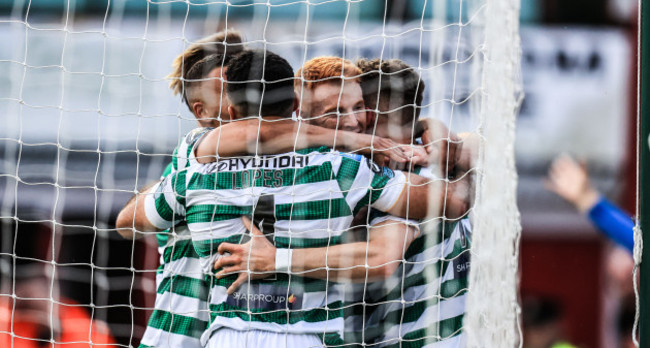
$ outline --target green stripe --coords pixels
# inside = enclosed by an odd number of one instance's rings
[[[191,337],[200,338],[201,334],[208,328],[208,322],[198,319],[168,312],[160,309],[155,309],[149,319],[148,326],[168,332]]]
[[[164,292],[168,292],[205,301],[208,299],[209,287],[209,283],[204,280],[201,280],[180,275],[176,275],[164,278],[157,290],[157,294],[163,294]]]
[[[155,205],[156,211],[160,216],[160,217],[166,221],[174,221],[174,213],[172,209],[167,202],[165,196],[165,194],[160,194],[155,200]]]
[[[180,143],[174,150],[172,156],[172,161],[170,165],[172,166],[172,168],[168,168],[170,169],[170,172],[166,174],[162,174],[165,175],[171,173],[173,167],[173,172],[178,170],[178,150],[181,145]]]
[[[223,221],[238,218],[245,215],[250,215],[254,211],[252,206],[222,205],[195,205],[187,207],[187,224]]]
[[[216,317],[235,318],[239,318],[245,321],[262,322],[282,324],[294,324],[302,321],[309,322],[324,322],[342,317],[342,304],[339,300],[327,305],[328,309],[323,308],[319,308],[308,310],[278,310],[270,311],[262,309],[251,308],[250,310],[245,308],[240,308],[223,303],[219,304],[210,304],[210,309],[211,323]]]
[[[185,206],[186,198],[186,172],[187,171],[183,170],[178,172],[174,175],[172,184],[174,188],[175,196],[176,200],[180,205]]]
[[[161,179],[170,174],[173,170],[173,168],[177,168],[173,165],[173,161],[172,159],[172,163],[169,163],[164,170],[162,174]]]
[[[271,169],[263,168],[249,169],[233,172],[221,172],[204,174],[200,173],[193,173],[188,186],[188,190],[226,190],[239,189],[252,186],[250,180],[254,180],[254,187],[264,187],[268,186],[277,187],[286,187],[295,185],[306,184],[329,181],[334,177],[331,162],[325,162],[321,165],[309,166],[298,169],[293,168],[281,169]],[[282,180],[279,181],[275,180],[274,172],[280,172]]]
[[[360,164],[360,162],[346,157],[342,157],[340,166],[338,172],[336,176],[336,180],[338,181],[339,187],[345,197],[346,197],[357,176]]]
[[[195,251],[191,240],[180,240],[169,246],[164,249],[163,256],[163,262],[167,263],[178,260],[185,257],[196,258],[200,257]]]
[[[193,244],[194,249],[200,257],[207,257],[217,252],[218,246],[222,243],[227,243],[240,244],[246,234],[234,234],[226,238],[222,238],[209,240],[198,241],[194,241]]]
[[[318,334],[321,340],[327,347],[344,345],[343,344],[345,343],[341,337],[339,333],[327,333],[323,334]]]
[[[157,242],[159,247],[165,247],[166,243],[167,244],[169,237],[169,230],[166,230],[162,232],[157,234],[156,235]]]
[[[293,203],[291,204],[276,204],[276,220],[324,220],[332,218],[344,217],[353,215],[345,199],[341,198],[334,199],[330,199],[314,201]]]
[[[286,237],[275,237],[275,246],[279,248],[289,248],[294,249],[309,248],[322,247],[341,244],[343,236],[333,236],[326,238],[298,238],[294,237],[290,238]]]
[[[387,177],[387,176],[374,174],[371,182],[370,187],[362,199],[358,202],[353,211],[355,216],[364,206],[373,204],[381,195],[385,186],[391,178]]]
[[[323,200],[283,204],[277,204],[275,207],[275,219],[280,220],[323,220],[334,218],[351,216],[352,213],[348,204],[343,198],[337,198]],[[235,219],[245,215],[250,216],[253,212],[253,206],[221,205],[207,205],[196,205],[187,207],[187,220],[188,224],[220,221]]]

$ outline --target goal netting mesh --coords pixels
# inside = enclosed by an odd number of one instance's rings
[[[137,189],[161,177],[176,145],[198,123],[181,99],[171,93],[167,76],[174,58],[200,38],[229,27],[244,33],[246,47],[267,49],[283,56],[296,70],[315,56],[336,56],[354,61],[360,58],[401,59],[414,68],[426,84],[420,117],[440,120],[454,133],[467,133],[478,139],[478,158],[466,175],[473,175],[475,198],[467,217],[472,233],[461,228],[463,248],[471,243],[468,253],[447,253],[425,243],[418,258],[403,254],[398,272],[385,281],[397,286],[383,296],[372,294],[373,284],[349,286],[345,332],[351,334],[332,346],[430,346],[511,347],[521,344],[517,305],[519,220],[515,197],[517,180],[513,147],[515,118],[521,96],[519,69],[518,0],[411,0],[407,1],[353,0],[217,0],[17,0],[0,2],[0,180],[0,346],[137,346],[148,329],[169,346],[184,346],[174,337],[197,336],[212,317],[208,311],[192,313],[183,310],[183,288],[162,289],[159,285],[165,275],[159,263],[158,241],[152,232],[134,241],[123,239],[114,230],[116,214]],[[439,237],[462,222],[432,216],[435,226],[422,231]],[[156,298],[168,291],[173,298],[159,308]],[[467,282],[445,283],[458,274],[467,274]],[[417,268],[424,277],[408,277]],[[373,315],[384,325],[373,327]],[[149,317],[158,315],[153,325]]]

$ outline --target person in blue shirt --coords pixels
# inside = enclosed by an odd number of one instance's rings
[[[577,210],[586,215],[595,226],[618,245],[632,253],[634,245],[633,231],[634,221],[630,216],[605,198],[591,185],[585,163],[579,163],[567,155],[562,155],[554,160],[549,170],[548,177],[545,181],[546,187],[575,206]]]

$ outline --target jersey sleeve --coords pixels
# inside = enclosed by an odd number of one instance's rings
[[[365,194],[359,201],[354,211],[355,215],[363,206],[368,205],[380,211],[387,211],[396,203],[404,189],[406,182],[405,174],[399,171],[394,171],[389,168],[380,166],[364,157],[360,157],[357,174],[350,191],[361,188],[365,190]]]
[[[145,213],[148,220],[156,227],[160,229],[167,229],[180,223],[185,220],[185,176],[183,175],[185,171],[168,174],[161,182],[152,187],[151,193],[146,195],[145,200]]]
[[[420,233],[419,222],[415,220],[403,218],[391,215],[387,213],[379,211],[375,209],[371,209],[370,216],[369,218],[371,227],[386,221],[394,222],[392,223],[406,225],[414,228],[416,238]]]
[[[609,238],[632,253],[634,246],[634,234],[633,230],[634,226],[634,221],[626,214],[603,197],[599,201],[588,213],[590,220]]]
[[[192,159],[195,158],[193,150],[198,141],[206,134],[215,128],[205,127],[200,127],[194,129],[186,134],[175,149],[172,158],[172,172],[182,170],[189,166]]]

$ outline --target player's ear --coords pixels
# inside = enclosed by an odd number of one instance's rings
[[[228,107],[228,111],[231,120],[235,120],[238,118],[238,114],[236,109],[233,105],[229,105]]]
[[[192,110],[196,118],[199,119],[203,116],[201,115],[204,111],[204,107],[202,102],[198,101],[192,103]]]

